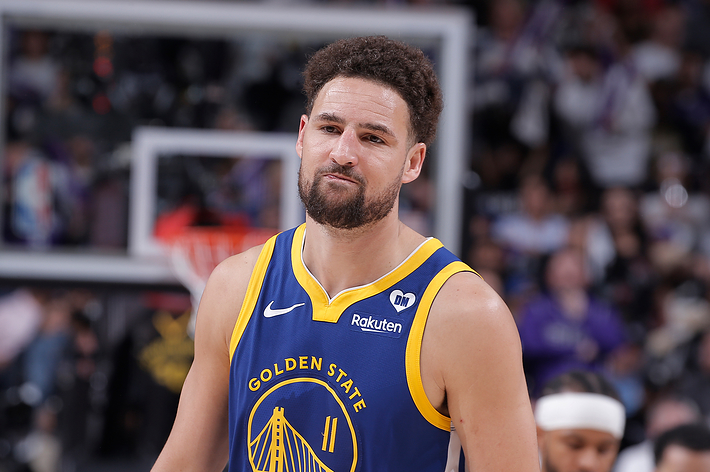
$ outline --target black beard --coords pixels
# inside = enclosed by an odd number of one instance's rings
[[[399,181],[395,181],[383,192],[367,203],[365,198],[366,182],[358,175],[353,172],[351,168],[334,163],[328,167],[318,172],[310,185],[306,183],[299,168],[298,188],[300,198],[309,216],[318,223],[337,229],[351,229],[360,228],[374,223],[383,219],[392,211],[400,189]],[[355,195],[329,196],[323,187],[323,175],[332,173],[344,176],[356,181],[360,184]]]

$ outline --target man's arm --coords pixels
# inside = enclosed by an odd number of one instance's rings
[[[233,328],[240,310],[246,288],[260,248],[254,248],[244,253],[227,259],[214,270],[207,284],[199,306],[195,335],[195,357],[181,393],[177,415],[170,435],[151,472],[200,471],[222,471],[228,460],[228,396],[230,363],[229,354],[229,344]]]
[[[461,440],[468,465],[477,472],[511,471],[522,472],[539,471],[539,464],[535,425],[524,376],[520,343],[516,326],[508,308],[495,291],[473,273],[461,273],[453,276],[446,282],[435,299],[425,331],[422,347],[422,374],[426,392],[433,405],[450,416]]]

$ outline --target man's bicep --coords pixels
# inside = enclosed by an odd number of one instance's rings
[[[230,360],[229,355],[229,337],[239,311],[253,258],[246,258],[241,255],[220,265],[212,274],[203,295],[198,312],[195,333],[195,358],[182,390],[176,419],[169,438],[153,470],[158,471],[169,470],[222,471],[228,459],[228,417]]]
[[[538,471],[536,435],[535,426],[522,367],[522,357],[517,329],[508,309],[500,298],[485,283],[460,276],[449,287],[445,285],[440,294],[444,297],[440,307],[449,310],[443,317],[449,320],[446,336],[448,340],[446,354],[440,360],[449,413],[461,439],[468,462],[476,464],[476,470],[483,471],[505,470]]]
[[[228,460],[228,386],[221,368],[199,361],[197,357],[187,377],[181,393],[177,415],[169,438],[155,466],[153,471],[173,470],[198,471],[221,471]]]

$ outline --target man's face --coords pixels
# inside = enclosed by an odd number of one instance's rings
[[[593,430],[581,429],[545,431],[538,430],[538,440],[542,458],[542,472],[609,472],[614,464],[619,448],[619,441],[609,433]]]
[[[656,468],[656,472],[705,472],[710,471],[710,451],[694,451],[676,444],[671,444],[665,449],[661,458]]]
[[[297,149],[301,162],[299,173],[299,194],[310,217],[318,223],[341,229],[351,229],[366,226],[385,218],[397,203],[401,184],[414,180],[420,172],[426,148],[423,143],[411,144],[410,139],[408,105],[393,89],[365,79],[338,77],[325,84],[316,98],[310,117],[304,115],[301,119]]]

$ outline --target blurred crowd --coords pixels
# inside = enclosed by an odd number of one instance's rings
[[[622,395],[629,420],[624,445],[637,444],[647,439],[648,408],[657,400],[671,395],[693,405],[698,414],[710,422],[710,300],[708,296],[710,270],[710,43],[707,39],[710,3],[692,0],[675,2],[620,0],[575,2],[501,0],[489,3],[487,22],[477,33],[472,102],[474,146],[468,189],[467,260],[507,300],[518,323],[530,392],[534,397],[547,380],[572,368],[600,370],[612,380]]]
[[[141,126],[226,130],[293,131],[301,112],[300,69],[306,57],[306,43],[292,50],[284,49],[282,41],[257,34],[231,40],[188,38],[147,33],[125,34],[101,30],[94,33],[13,27],[8,32],[9,69],[7,75],[4,158],[2,165],[3,243],[16,247],[73,249],[83,248],[101,252],[126,250],[127,245],[132,133]],[[267,205],[262,215],[254,209],[254,200],[273,203],[275,191],[259,182],[269,179],[269,164],[261,164],[266,175],[245,177],[245,172],[256,172],[236,156],[216,160],[200,155],[160,156],[158,172],[157,217],[188,206],[195,215],[212,212],[227,220],[244,219],[248,225],[273,226],[273,210]],[[246,195],[232,196],[242,190]]]
[[[0,472],[38,472],[96,470],[148,470],[161,448],[172,425],[181,388],[192,361],[194,346],[187,329],[191,314],[189,294],[178,291],[150,291],[111,287],[97,288],[57,287],[49,285],[3,289],[0,301]]]
[[[620,392],[628,418],[617,471],[641,471],[638,461],[648,460],[649,442],[670,427],[683,422],[710,421],[710,2],[705,0],[474,0],[444,3],[472,9],[478,26],[471,50],[470,108],[472,128],[461,254],[507,301],[519,327],[530,394],[535,398],[547,380],[569,369],[597,370],[609,378]],[[139,125],[292,132],[301,112],[300,69],[312,43],[277,47],[267,39],[237,41],[115,37],[105,32],[89,34],[12,30],[7,85],[3,179],[3,240],[6,244],[125,249],[131,129]],[[173,418],[180,378],[191,353],[180,327],[187,308],[175,297],[130,293],[117,302],[113,295],[85,291],[6,287],[0,305],[0,471],[70,471],[100,450],[143,457],[154,455]],[[427,176],[404,188],[403,219],[425,233],[430,226],[435,191]],[[108,305],[127,322],[117,335],[108,318]],[[189,182],[195,171],[175,172],[183,186],[200,188],[201,179]],[[141,429],[150,413],[161,411],[155,432]],[[161,203],[168,211],[185,196],[174,195]],[[240,172],[227,169],[223,178],[237,180]],[[152,439],[140,442],[134,438],[140,432]],[[147,405],[150,397],[163,406]]]

